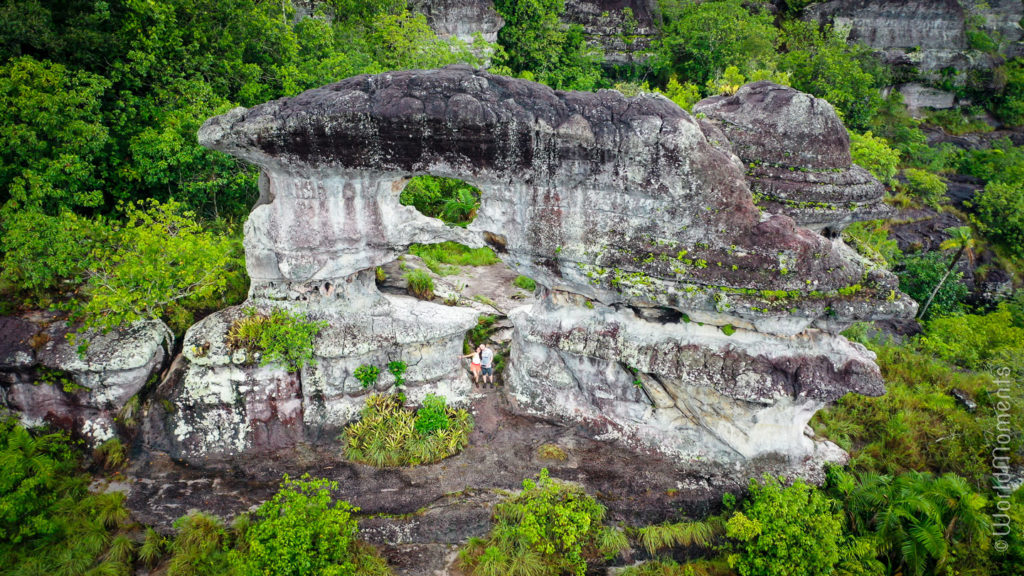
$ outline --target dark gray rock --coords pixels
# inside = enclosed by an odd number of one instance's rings
[[[820,231],[827,228],[837,232],[851,222],[881,218],[890,212],[883,202],[885,187],[864,169],[852,163],[848,133],[832,106],[826,101],[784,86],[764,81],[742,86],[734,95],[710,97],[694,105],[694,114],[702,114],[731,142],[732,150],[746,166],[746,176],[759,206],[773,213],[789,215],[801,226]]]

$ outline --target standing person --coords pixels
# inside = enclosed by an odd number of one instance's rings
[[[461,356],[461,358],[471,358],[470,370],[474,378],[474,385],[478,385],[481,373],[481,351],[484,345],[480,345],[470,354]]]
[[[482,345],[482,349],[480,353],[481,366],[485,387],[488,383],[492,386],[494,385],[493,364],[494,353],[492,349],[486,345]]]

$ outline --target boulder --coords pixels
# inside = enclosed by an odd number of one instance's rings
[[[694,105],[694,113],[705,115],[709,123],[722,132],[746,168],[746,176],[758,206],[773,213],[789,215],[801,226],[817,231],[828,229],[836,233],[853,221],[882,218],[890,212],[883,202],[885,187],[866,170],[852,163],[848,133],[832,106],[826,100],[766,81],[744,85],[734,95],[710,97]]]
[[[114,436],[119,424],[117,415],[150,383],[154,382],[169,356],[173,343],[173,336],[168,328],[160,321],[141,322],[105,333],[86,332],[78,336],[89,343],[83,355],[67,339],[69,328],[67,322],[51,316],[0,317],[0,376],[3,405],[18,415],[27,426],[49,424],[66,430],[95,446]]]

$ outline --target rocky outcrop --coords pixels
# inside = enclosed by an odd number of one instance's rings
[[[565,5],[564,21],[581,26],[588,42],[601,48],[607,64],[620,65],[643,62],[650,56],[653,42],[659,34],[658,22],[655,15],[658,9],[656,0],[566,0]]]
[[[472,42],[477,33],[484,39],[489,42],[497,42],[497,32],[504,26],[504,20],[496,11],[493,0],[411,0],[409,4],[411,9],[425,15],[431,27],[440,37],[456,37],[466,42]]]
[[[801,226],[817,231],[828,230],[835,235],[848,224],[858,220],[878,219],[890,213],[883,201],[886,188],[866,170],[852,163],[848,133],[831,105],[826,101],[784,86],[764,81],[742,86],[734,95],[712,97],[697,103],[693,109],[695,114],[704,114],[715,129],[720,130],[746,168],[746,175],[757,204],[770,212],[790,216]]]
[[[0,317],[0,398],[3,406],[17,414],[26,425],[35,426],[47,424],[69,431],[94,446],[114,436],[120,422],[118,416],[137,417],[139,404],[132,400],[149,383],[154,382],[168,357],[174,339],[170,330],[160,321],[140,323],[104,334],[87,332],[79,337],[90,344],[83,355],[66,338],[69,331],[67,323],[49,315],[37,315],[32,317]],[[121,412],[131,401],[136,403],[127,409],[135,415]]]
[[[831,24],[837,29],[848,30],[850,41],[864,44],[878,51],[888,64],[916,69],[928,80],[940,79],[942,69],[952,68],[964,74],[969,69],[990,68],[999,61],[973,47],[970,38],[977,33],[984,33],[999,44],[1000,52],[1009,57],[1024,56],[1024,32],[1019,24],[1024,14],[1024,5],[1018,0],[993,0],[985,3],[968,0],[834,0],[811,5],[806,10],[807,17],[821,24]]]
[[[423,363],[423,373],[409,375],[411,389],[444,391],[457,399],[466,382],[457,364],[458,342],[473,318],[461,310],[379,295],[372,281],[372,269],[393,260],[412,243],[448,240],[493,247],[507,264],[543,285],[539,303],[510,312],[515,327],[507,388],[521,411],[590,424],[647,449],[654,448],[694,463],[708,459],[739,464],[772,454],[797,461],[835,459],[840,450],[808,440],[804,427],[817,408],[848,391],[879,395],[883,383],[870,351],[835,334],[853,320],[912,316],[914,306],[887,272],[868,270],[851,249],[755,207],[741,161],[728,150],[749,148],[738,135],[730,142],[665,98],[649,94],[627,99],[615,90],[592,93],[557,92],[538,84],[453,65],[444,69],[361,76],[209,120],[199,132],[200,143],[257,164],[263,169],[261,201],[247,221],[245,246],[253,306],[289,306],[330,322],[317,348],[318,366],[290,378],[268,368],[239,368],[219,343],[234,311],[217,314],[188,331],[185,348],[204,350],[204,358],[193,353],[181,382],[164,392],[182,409],[170,418],[175,455],[192,458],[243,453],[260,445],[254,422],[302,422],[306,438],[329,430],[353,415],[362,391],[352,386],[351,371],[362,362],[396,359]],[[406,179],[419,173],[461,178],[482,190],[482,207],[469,229],[449,228],[397,202]],[[841,130],[828,109],[760,127],[781,149],[820,129],[811,122]],[[842,159],[852,173],[844,140],[837,140],[811,168],[834,169]],[[208,442],[228,430],[229,441]],[[202,423],[193,418],[197,412],[211,415]],[[295,407],[282,417],[281,405]]]

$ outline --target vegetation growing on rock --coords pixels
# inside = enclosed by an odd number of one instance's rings
[[[367,399],[359,420],[349,425],[341,439],[344,444],[345,456],[351,460],[379,467],[412,466],[430,464],[458,453],[468,444],[469,435],[473,427],[473,417],[465,410],[446,406],[445,398],[434,395],[427,395],[418,411],[406,408],[404,395],[396,394],[382,395],[372,394]]]

